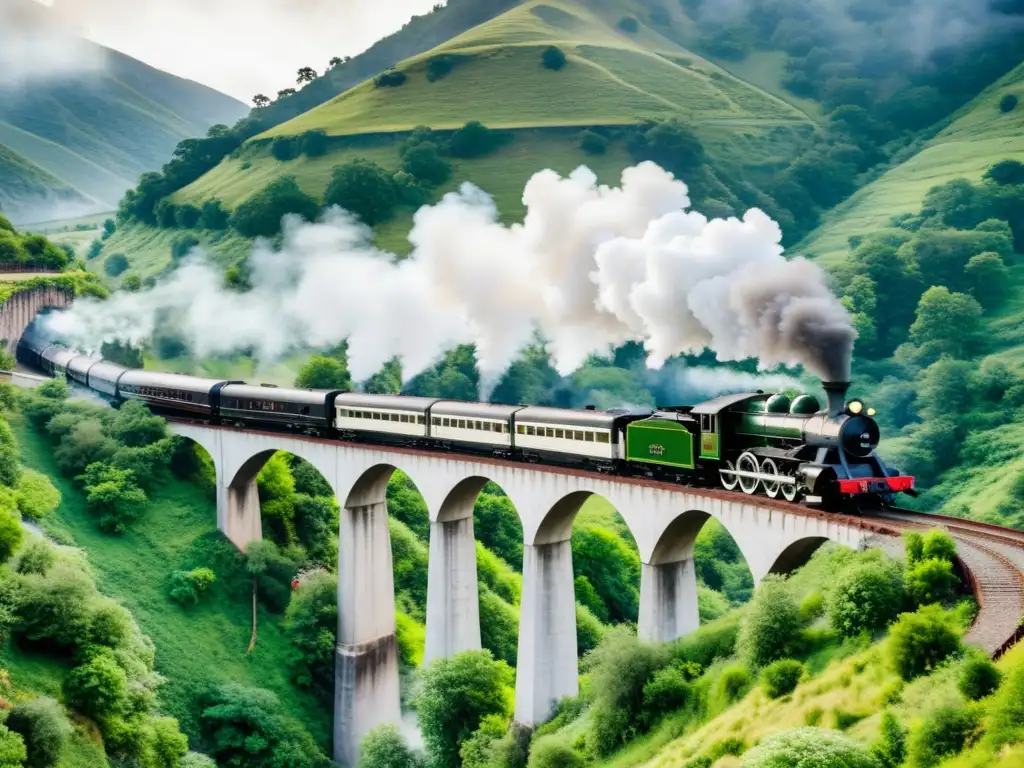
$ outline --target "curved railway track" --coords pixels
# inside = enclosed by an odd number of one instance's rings
[[[979,605],[979,611],[965,638],[967,642],[976,645],[997,659],[1024,636],[1024,532],[974,521],[895,508],[870,513],[904,530],[924,530],[937,527],[946,530],[957,544],[958,554],[967,579]]]

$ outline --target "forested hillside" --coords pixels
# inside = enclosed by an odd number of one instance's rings
[[[42,176],[36,180],[45,186],[41,194],[8,186],[8,212],[19,220],[41,221],[112,208],[125,190],[135,184],[142,173],[162,166],[179,141],[205,132],[211,125],[234,122],[246,112],[243,104],[204,86],[169,75],[122,54],[69,35],[55,26],[46,7],[31,0],[5,0],[1,13],[0,45],[9,37],[47,40],[51,46],[66,48],[65,56],[80,61],[80,66],[49,70],[50,62],[42,61],[29,68],[22,62],[0,76],[0,144],[35,164],[60,182]],[[68,186],[93,202],[88,212],[70,204],[82,201],[65,198]]]

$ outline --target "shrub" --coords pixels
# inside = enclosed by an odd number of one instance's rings
[[[200,224],[203,228],[211,230],[222,230],[227,229],[230,215],[229,212],[225,210],[220,200],[215,199],[206,201],[203,205]]]
[[[325,192],[325,206],[337,205],[356,215],[367,225],[373,226],[391,218],[395,208],[399,202],[399,194],[391,174],[376,163],[361,159],[356,159],[335,168]]]
[[[839,768],[877,768],[875,761],[863,747],[839,733],[823,729],[809,727],[795,729],[770,735],[757,746],[743,755],[741,762],[742,768],[797,768],[801,766],[835,766]]]
[[[0,725],[0,768],[20,768],[26,759],[26,748],[22,736],[10,730],[4,725]]]
[[[46,539],[33,537],[23,549],[18,559],[15,570],[19,573],[44,576],[56,562],[56,552],[54,548]]]
[[[942,706],[929,713],[911,735],[908,747],[908,764],[913,768],[931,768],[939,764],[944,758],[958,754],[970,740],[979,724],[978,712],[958,707]]]
[[[273,139],[271,146],[271,154],[277,161],[286,162],[292,160],[297,156],[297,143],[294,137],[288,136],[279,136]]]
[[[142,288],[142,279],[138,274],[132,273],[123,278],[121,285],[122,290],[129,292],[139,292]]]
[[[632,34],[636,33],[639,27],[637,19],[630,16],[626,16],[621,18],[617,24],[618,28],[625,32]]]
[[[725,668],[715,682],[710,694],[710,700],[713,704],[712,711],[717,713],[743,698],[752,686],[753,682],[750,672],[745,665],[736,663]]]
[[[677,666],[670,666],[656,672],[653,676],[643,687],[643,708],[645,714],[651,722],[668,713],[680,709],[686,704],[690,691],[690,686],[683,671]]]
[[[409,149],[403,155],[403,170],[419,180],[431,185],[440,185],[449,179],[451,174],[451,165],[441,157],[436,146],[430,142],[425,142]]]
[[[1006,94],[1001,99],[999,105],[1000,112],[1004,113],[1008,113],[1014,110],[1018,104],[1018,97],[1014,94]]]
[[[104,273],[111,277],[117,277],[129,269],[130,264],[124,253],[114,253],[107,257],[104,263]]]
[[[920,533],[913,532],[904,533],[906,560],[908,565],[913,565],[922,559],[923,555],[924,540]]]
[[[998,688],[1002,678],[1002,673],[987,657],[980,655],[973,655],[966,660],[961,668],[958,680],[958,688],[965,697],[971,700],[979,700],[988,696],[995,692]]]
[[[422,763],[407,745],[397,727],[392,724],[385,724],[368,732],[360,745],[359,768],[418,768]]]
[[[502,143],[503,136],[500,132],[491,130],[478,121],[469,121],[461,128],[453,133],[449,141],[449,152],[453,157],[462,158],[472,158],[487,155]]]
[[[211,758],[204,754],[196,752],[189,752],[182,758],[178,768],[217,768],[215,761]]]
[[[201,245],[200,240],[194,235],[189,234],[179,236],[172,242],[171,251],[172,260],[177,261],[187,256],[195,248]]]
[[[961,648],[959,636],[952,626],[950,616],[937,606],[929,605],[915,612],[902,614],[890,630],[888,653],[890,664],[903,679],[908,681],[931,671]]]
[[[528,768],[582,768],[588,763],[579,753],[574,750],[566,735],[556,733],[538,738],[532,745],[529,760],[527,764]]]
[[[404,84],[407,79],[406,73],[398,70],[392,70],[387,72],[382,73],[375,78],[374,83],[376,88],[389,87],[398,87]]]
[[[557,71],[561,69],[566,65],[567,61],[566,55],[561,49],[553,45],[545,49],[542,55],[542,66],[547,69]]]
[[[809,624],[825,614],[826,609],[824,597],[821,592],[816,591],[809,594],[801,601],[799,610],[801,618],[805,623]]]
[[[20,516],[13,509],[0,507],[0,562],[7,562],[20,547],[24,537],[24,533],[21,524]]]
[[[429,82],[435,82],[447,76],[453,69],[458,60],[456,56],[445,54],[433,57],[428,63],[427,68],[427,78]]]
[[[125,671],[117,664],[111,652],[96,653],[92,658],[71,671],[65,680],[64,689],[68,703],[77,710],[95,719],[125,713],[128,705],[128,681]]]
[[[72,727],[57,701],[48,697],[39,697],[16,705],[11,711],[5,725],[11,730],[21,735],[25,743],[27,758],[25,765],[29,768],[51,768],[60,762],[61,755],[72,734]]]
[[[18,481],[16,489],[18,509],[24,517],[34,521],[40,521],[60,504],[61,495],[47,476],[29,468],[24,468]]]
[[[197,568],[191,571],[176,571],[170,576],[169,597],[182,605],[195,605],[201,596],[216,580],[215,574],[210,568]]]
[[[201,211],[193,205],[189,204],[182,204],[175,209],[175,223],[178,228],[185,229],[190,229],[194,228],[198,225],[201,215]]]
[[[1009,670],[1006,677],[987,708],[987,712],[989,719],[987,724],[988,738],[994,747],[998,748],[1004,744],[1024,741],[1024,666],[1018,665]]]
[[[952,570],[952,565],[949,561],[936,558],[929,558],[921,561],[911,568],[907,575],[907,594],[914,604],[918,606],[933,603],[942,603],[952,599],[954,595],[957,579]]]
[[[769,575],[764,580],[751,602],[742,623],[739,640],[740,651],[752,667],[761,667],[786,656],[797,636],[801,625],[799,608],[785,579]]]
[[[579,145],[582,151],[591,155],[603,155],[607,150],[607,141],[599,134],[594,131],[588,129],[583,131],[579,135]]]
[[[288,214],[295,214],[309,221],[314,221],[319,212],[320,208],[316,200],[301,190],[294,177],[286,176],[276,180],[237,207],[230,219],[230,225],[245,237],[271,237],[280,231],[282,218]]]
[[[872,632],[882,629],[895,619],[902,605],[903,597],[902,577],[898,567],[893,563],[875,561],[861,563],[848,568],[839,574],[829,602],[829,619],[834,629],[847,637],[853,637],[866,630]]]
[[[871,747],[871,753],[882,768],[901,768],[906,756],[906,733],[892,713],[887,711],[883,712],[879,738]]]
[[[924,559],[935,558],[952,562],[956,556],[956,544],[948,533],[940,529],[933,529],[925,535],[923,541],[922,554]]]
[[[795,689],[806,671],[803,664],[794,659],[782,659],[767,666],[762,673],[762,685],[767,696],[771,699],[776,699],[789,694]]]
[[[310,158],[315,158],[320,157],[326,154],[329,146],[329,140],[326,131],[320,129],[307,131],[298,137],[298,152],[305,155]]]

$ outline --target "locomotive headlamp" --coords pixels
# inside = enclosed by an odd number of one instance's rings
[[[866,412],[867,416],[872,417],[876,416],[876,411],[873,407],[869,407]]]
[[[853,415],[857,415],[861,413],[864,408],[864,406],[862,402],[858,400],[851,400],[847,405],[847,409],[849,413]]]

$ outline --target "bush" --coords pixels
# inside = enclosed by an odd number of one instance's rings
[[[588,129],[583,131],[579,135],[579,145],[582,151],[591,155],[602,155],[606,153],[607,149],[607,140],[594,131]]]
[[[68,703],[77,710],[95,719],[125,714],[128,707],[128,681],[125,671],[117,664],[112,653],[108,652],[94,654],[91,659],[72,670],[68,675],[64,684],[64,691]]]
[[[770,735],[757,746],[743,755],[741,762],[742,768],[801,768],[805,766],[847,768],[877,768],[877,764],[869,753],[860,745],[837,732],[818,728],[799,728]]]
[[[1000,112],[1004,113],[1008,113],[1014,110],[1018,104],[1018,97],[1014,94],[1006,94],[1000,99],[999,106]]]
[[[130,264],[124,253],[114,253],[107,257],[104,263],[104,273],[110,277],[117,277],[130,268]]]
[[[767,696],[771,699],[776,699],[789,694],[795,689],[806,671],[803,664],[794,659],[782,659],[767,666],[762,673],[762,685]]]
[[[894,620],[902,607],[903,595],[902,575],[894,562],[862,562],[849,568],[839,574],[829,602],[829,615],[831,626],[846,637],[853,637],[864,631],[873,632],[882,629]]]
[[[105,531],[115,533],[122,533],[140,516],[147,502],[147,498],[142,489],[137,486],[134,472],[98,462],[89,465],[84,474],[78,478],[85,486],[87,506],[90,512],[99,518],[99,527]]]
[[[221,201],[215,199],[206,201],[203,205],[200,224],[203,228],[211,230],[223,230],[227,228],[230,216],[229,212],[225,210]]]
[[[20,547],[24,537],[24,533],[18,513],[12,509],[0,507],[0,562],[7,562]]]
[[[356,215],[367,225],[373,226],[391,218],[395,208],[401,200],[391,173],[372,161],[356,159],[335,168],[325,192],[325,206],[336,205]]]
[[[935,558],[952,562],[956,556],[956,545],[953,539],[946,531],[939,529],[933,529],[924,536],[922,548],[922,555],[924,559]]]
[[[953,599],[957,582],[957,578],[952,570],[952,565],[949,561],[936,558],[929,558],[921,561],[911,568],[907,575],[907,594],[916,606],[926,605],[932,603],[943,603]]]
[[[169,591],[169,597],[184,606],[195,605],[198,601],[200,596],[212,586],[216,579],[215,573],[210,568],[197,568],[191,571],[176,571],[170,576]]]
[[[54,548],[46,539],[33,537],[23,549],[18,559],[15,570],[19,573],[44,576],[56,562],[56,552]]]
[[[25,518],[38,522],[54,510],[60,504],[61,495],[47,476],[28,468],[24,468],[18,481],[16,492],[18,509]]]
[[[0,725],[0,768],[20,768],[26,759],[26,748],[21,735],[10,730],[4,725]]]
[[[750,689],[753,683],[753,679],[747,667],[738,663],[726,667],[715,681],[710,694],[710,709],[712,713],[717,713],[743,698]]]
[[[618,28],[625,32],[632,34],[636,33],[639,27],[637,19],[630,16],[626,16],[621,18],[617,24]]]
[[[194,228],[198,225],[201,215],[201,211],[193,205],[189,204],[181,204],[175,211],[175,223],[178,228],[185,229],[190,229]]]
[[[326,154],[329,147],[329,140],[326,131],[320,129],[307,131],[298,137],[298,152],[305,155],[310,158],[315,158],[320,157]]]
[[[451,165],[441,157],[435,144],[426,142],[410,148],[403,154],[403,170],[419,180],[431,185],[440,185],[447,181],[451,174]]]
[[[906,756],[906,733],[892,713],[887,711],[883,713],[879,738],[871,747],[871,752],[882,768],[901,768]]]
[[[557,71],[561,69],[566,65],[567,61],[566,55],[561,49],[553,45],[545,49],[542,55],[542,66],[547,69]]]
[[[920,561],[923,557],[924,539],[920,534],[913,532],[904,533],[906,560],[909,567]]]
[[[687,702],[690,692],[690,686],[683,671],[678,667],[674,665],[657,671],[643,687],[643,708],[645,714],[652,723],[663,715],[681,709]]]
[[[800,616],[803,622],[807,624],[811,623],[825,614],[826,610],[824,597],[821,592],[816,591],[807,595],[800,603]]]
[[[392,724],[385,724],[368,732],[360,745],[359,768],[418,768],[422,763],[407,745],[397,727]]]
[[[534,742],[530,751],[530,756],[527,764],[528,768],[584,768],[588,762],[573,748],[567,736],[555,733],[541,737]]]
[[[798,606],[788,585],[783,578],[769,574],[763,581],[750,604],[741,626],[739,641],[740,651],[751,666],[755,668],[761,667],[788,655],[802,625]]]
[[[1002,678],[1002,673],[987,657],[980,655],[973,655],[966,660],[961,668],[958,680],[958,688],[965,697],[971,700],[979,700],[993,694],[998,688]]]
[[[143,285],[141,277],[138,274],[132,273],[123,278],[120,288],[127,292],[137,292],[141,290]]]
[[[279,136],[274,138],[271,144],[271,154],[277,161],[286,162],[292,160],[297,156],[297,143],[293,136]]]
[[[289,665],[292,678],[300,687],[310,689],[323,700],[330,700],[333,692],[333,676],[337,626],[337,580],[333,573],[318,571],[304,579],[293,593],[286,612],[284,626],[287,637],[294,651],[289,660]],[[405,639],[407,632],[403,622],[398,621],[400,639],[399,646],[403,657],[409,653]]]
[[[189,255],[190,252],[201,245],[200,241],[195,235],[188,234],[179,236],[172,242],[171,251],[172,260],[177,261]]]
[[[931,605],[920,609],[915,613],[906,613],[901,615],[890,631],[888,652],[890,664],[903,679],[908,681],[931,671],[961,648],[959,635],[952,626],[951,617],[938,606]]]
[[[938,765],[945,758],[958,754],[968,742],[979,725],[979,718],[976,711],[956,707],[942,706],[929,713],[912,734],[908,746],[908,763],[911,768],[931,768]]]
[[[375,78],[374,83],[376,88],[389,87],[398,87],[404,84],[407,79],[406,73],[398,70],[392,70],[387,72],[382,73]]]
[[[458,57],[446,54],[442,54],[434,57],[428,62],[427,69],[427,78],[429,82],[435,82],[447,76],[451,72],[458,61]]]
[[[39,697],[16,705],[11,711],[5,725],[11,730],[21,735],[25,743],[27,758],[25,765],[29,768],[51,768],[60,762],[61,755],[72,734],[72,727],[57,701],[48,697]]]
[[[470,121],[461,128],[453,133],[449,141],[449,152],[453,157],[462,158],[472,158],[486,155],[502,144],[503,136],[500,132],[491,130],[478,121]]]
[[[315,199],[301,190],[294,177],[286,176],[276,180],[237,207],[230,219],[230,225],[245,237],[271,237],[280,231],[282,218],[288,214],[295,214],[309,221],[314,221],[319,213],[320,207]]]

